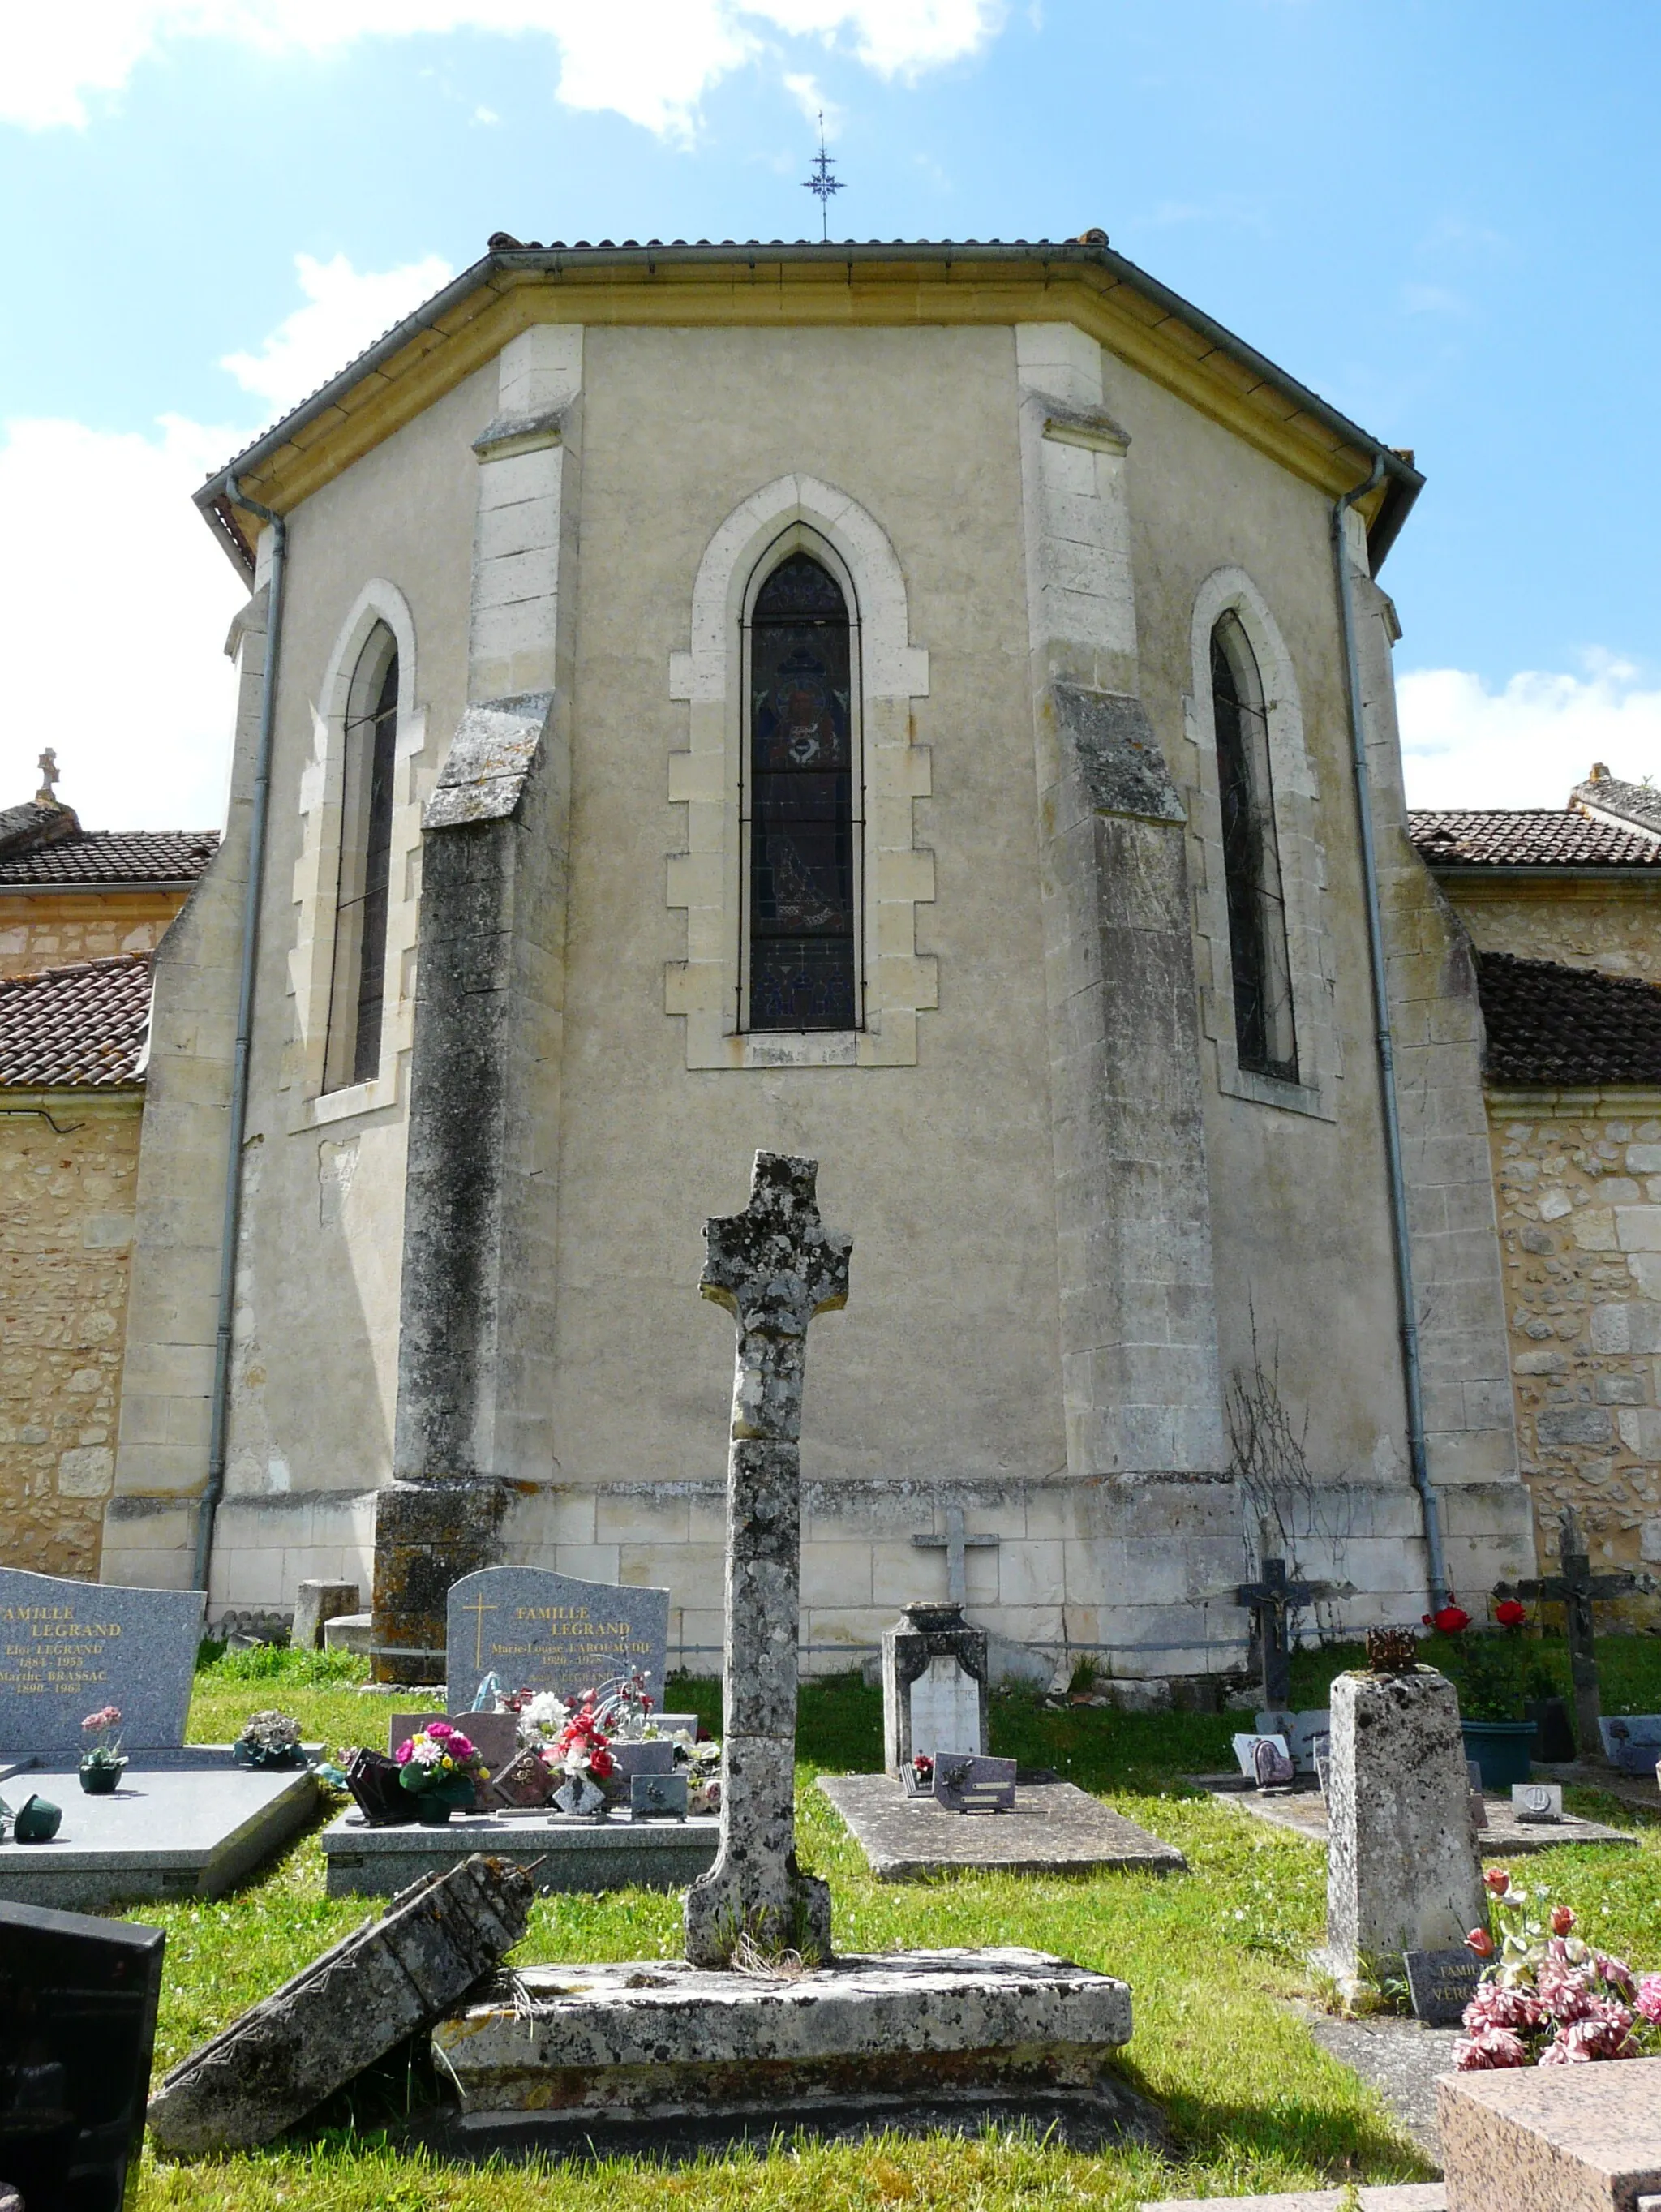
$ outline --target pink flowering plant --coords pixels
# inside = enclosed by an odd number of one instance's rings
[[[419,1734],[400,1744],[395,1754],[401,1787],[417,1796],[431,1795],[459,1808],[473,1802],[476,1783],[488,1779],[488,1772],[470,1739],[448,1722],[436,1719]]]
[[[1636,1976],[1626,1962],[1598,1952],[1574,1934],[1575,1915],[1566,1905],[1547,1907],[1544,1890],[1531,1894],[1514,1884],[1506,1870],[1495,1869],[1484,1876],[1489,1892],[1491,1929],[1473,1929],[1466,1943],[1485,1964],[1482,1979],[1464,2014],[1466,2039],[1454,2047],[1453,2064],[1459,2071],[1661,2056],[1661,1973]]]
[[[83,1741],[82,1765],[94,1768],[118,1768],[124,1763],[118,1729],[123,1717],[118,1708],[112,1704],[87,1715],[81,1724]]]

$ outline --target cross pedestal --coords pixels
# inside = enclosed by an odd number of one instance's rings
[[[945,1534],[914,1534],[911,1540],[913,1547],[945,1550],[948,1571],[947,1601],[961,1606],[967,1603],[966,1552],[971,1548],[997,1548],[1000,1539],[992,1534],[966,1534],[964,1509],[957,1505],[948,1505],[945,1510]]]
[[[1559,1574],[1497,1587],[1499,1595],[1562,1602],[1565,1606],[1579,1755],[1584,1759],[1601,1757],[1601,1702],[1597,1666],[1592,1605],[1596,1601],[1655,1589],[1652,1577],[1622,1571],[1594,1575],[1575,1513],[1572,1508],[1562,1514]]]
[[[799,1635],[799,1439],[807,1328],[815,1316],[846,1304],[851,1238],[825,1230],[815,1206],[816,1162],[758,1152],[749,1205],[741,1215],[707,1221],[701,1291],[734,1314],[737,1332],[728,1481],[724,1731],[720,1849],[714,1867],[687,1892],[685,1955],[694,1967],[726,1967],[743,1935],[764,1949],[792,1948],[814,1962],[831,1957],[831,1908],[828,1885],[799,1871],[794,1849],[794,1768]]]

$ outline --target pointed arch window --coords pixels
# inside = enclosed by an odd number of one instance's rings
[[[746,747],[742,813],[747,857],[747,924],[740,997],[746,1026],[752,1030],[852,1030],[858,1024],[858,789],[854,679],[855,629],[842,588],[826,567],[803,551],[795,551],[765,578],[749,623]]]
[[[344,730],[339,861],[324,1088],[329,1092],[371,1079],[379,1073],[384,1003],[399,671],[397,647],[391,629],[379,622],[363,647],[349,687]]]
[[[1211,633],[1210,659],[1237,1051],[1241,1069],[1294,1082],[1299,1078],[1284,896],[1276,823],[1267,710],[1257,661],[1239,617],[1228,611]]]

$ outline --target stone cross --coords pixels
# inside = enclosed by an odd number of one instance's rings
[[[1565,1605],[1579,1754],[1584,1759],[1601,1755],[1601,1703],[1596,1658],[1592,1602],[1655,1589],[1653,1577],[1623,1571],[1594,1576],[1577,1517],[1572,1507],[1562,1514],[1559,1574],[1496,1587],[1499,1595],[1561,1601]]]
[[[1237,1586],[1234,1601],[1252,1612],[1262,1652],[1264,1705],[1276,1711],[1290,1705],[1290,1648],[1288,1632],[1288,1614],[1291,1609],[1312,1604],[1318,1597],[1335,1594],[1331,1585],[1288,1580],[1284,1558],[1264,1558],[1259,1581]]]
[[[54,787],[60,777],[54,749],[49,746],[39,756],[37,764],[41,773],[42,782],[35,795],[35,805],[55,807],[60,804],[57,798]]]
[[[916,1548],[941,1548],[946,1552],[948,1572],[947,1601],[961,1606],[967,1602],[966,1550],[969,1548],[996,1548],[1001,1540],[992,1534],[966,1534],[964,1509],[950,1504],[945,1510],[946,1534],[914,1534],[910,1540]]]
[[[825,1229],[815,1203],[817,1162],[762,1152],[755,1159],[749,1203],[742,1214],[707,1221],[701,1291],[734,1314],[737,1334],[728,1477],[724,1731],[719,1850],[714,1867],[689,1888],[685,1901],[685,1955],[694,1966],[726,1967],[743,1936],[766,1949],[793,1949],[818,1964],[830,1959],[831,1907],[828,1885],[797,1869],[794,1835],[794,1772],[799,1625],[799,1439],[808,1324],[816,1315],[846,1304],[852,1238]]]

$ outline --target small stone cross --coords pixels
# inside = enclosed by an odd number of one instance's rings
[[[766,1950],[793,1949],[818,1964],[830,1958],[831,1903],[827,1884],[799,1871],[794,1844],[794,1773],[799,1626],[799,1441],[807,1329],[815,1316],[846,1304],[852,1238],[825,1229],[815,1203],[816,1162],[762,1152],[755,1155],[749,1202],[742,1214],[707,1221],[701,1291],[735,1315],[737,1335],[728,1475],[724,1730],[719,1850],[714,1867],[689,1888],[685,1901],[685,1955],[694,1966],[726,1967],[743,1936]]]
[[[1270,1710],[1283,1710],[1290,1703],[1290,1648],[1288,1632],[1288,1611],[1311,1604],[1319,1596],[1331,1594],[1330,1585],[1288,1580],[1284,1558],[1264,1558],[1258,1582],[1239,1585],[1234,1594],[1236,1601],[1252,1612],[1262,1652],[1264,1705]]]
[[[60,776],[54,748],[48,746],[39,756],[37,764],[41,773],[41,785],[35,795],[35,805],[53,807],[60,805],[54,787]]]
[[[964,1509],[950,1504],[945,1510],[946,1534],[914,1534],[910,1540],[914,1547],[945,1550],[948,1571],[948,1601],[961,1605],[967,1603],[966,1551],[970,1548],[996,1548],[1001,1540],[992,1534],[966,1534]]]
[[[1497,1595],[1561,1602],[1565,1605],[1579,1754],[1584,1759],[1601,1756],[1601,1703],[1597,1667],[1592,1602],[1655,1589],[1652,1577],[1624,1571],[1594,1575],[1576,1516],[1572,1507],[1562,1514],[1559,1574],[1497,1587]]]

